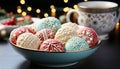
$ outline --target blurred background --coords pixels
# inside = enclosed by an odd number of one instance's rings
[[[85,1],[89,1],[87,0],[0,0],[0,10],[2,10],[9,13],[12,12],[15,14],[19,14],[24,16],[26,15],[30,15],[34,17],[39,17],[41,18],[49,16],[53,16],[58,17],[63,14],[64,14],[72,8],[77,9],[78,9],[77,4],[77,3]],[[120,4],[120,1],[118,0],[107,0],[110,1],[115,2],[119,4]]]
[[[85,2],[89,0],[87,0],[0,0],[0,20],[4,19],[12,15],[16,15],[16,13],[18,17],[18,15],[23,16],[29,15],[33,17],[42,18],[50,16],[53,16],[59,18],[59,19],[63,24],[65,21],[65,16],[67,12],[71,9],[78,9],[77,3],[78,4],[80,2]],[[76,15],[77,17],[77,14],[73,14],[72,22],[73,20],[73,22],[77,22]],[[120,1],[118,0],[107,0],[105,1],[110,1],[118,3],[120,7]],[[120,22],[117,23],[115,28],[119,29],[120,24],[118,23]],[[90,1],[94,1],[92,0],[90,0]],[[2,30],[1,28],[0,31]],[[4,31],[3,33],[5,33]]]

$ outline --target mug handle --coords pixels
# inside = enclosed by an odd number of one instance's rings
[[[82,12],[77,10],[72,9],[68,12],[67,12],[66,16],[66,20],[67,22],[71,22],[70,17],[71,14],[73,13],[77,13],[78,14],[77,19],[78,24],[84,26],[89,26],[87,20],[88,22],[88,18],[85,13]]]
[[[78,15],[77,19],[80,15],[80,12],[77,10],[71,9],[71,10],[67,12],[66,16],[66,20],[67,22],[71,22],[70,17],[72,13],[77,13]]]
[[[115,21],[116,23],[119,22],[120,16],[120,6],[118,9],[118,15]]]

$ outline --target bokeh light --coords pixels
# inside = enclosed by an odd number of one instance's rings
[[[40,13],[42,11],[40,9],[36,9],[36,13]]]
[[[21,13],[23,11],[21,9],[17,9],[17,13]]]
[[[49,16],[48,13],[44,13],[44,17],[48,17]]]
[[[32,7],[28,6],[27,9],[29,11],[33,10],[32,9]]]
[[[22,16],[26,16],[27,14],[24,10],[22,13]]]
[[[75,10],[79,10],[78,5],[75,5],[73,6]]]
[[[68,0],[64,0],[64,3],[68,3]]]
[[[89,0],[84,0],[86,2]]]
[[[52,9],[56,7],[54,5],[50,5],[51,10]]]
[[[8,33],[7,32],[6,30],[2,30],[1,33],[2,36],[4,36]]]
[[[22,4],[25,4],[25,0],[20,0],[21,5]]]
[[[56,9],[51,9],[51,12],[55,13],[56,11]]]
[[[66,7],[64,8],[63,9],[64,12],[67,12],[72,8]]]
[[[17,9],[21,9],[21,6],[17,6]]]

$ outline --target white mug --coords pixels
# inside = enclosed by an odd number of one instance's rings
[[[80,25],[87,26],[92,28],[96,31],[98,35],[101,40],[105,40],[109,38],[108,37],[109,32],[111,32],[114,28],[116,24],[119,20],[120,16],[120,8],[118,8],[118,4],[114,2],[104,1],[90,1],[86,2],[82,2],[78,3],[79,10],[77,10],[73,9],[69,11],[66,15],[66,18],[67,22],[71,22],[70,17],[71,13],[77,13],[78,15],[78,24]]]

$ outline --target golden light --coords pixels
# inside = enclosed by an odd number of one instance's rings
[[[48,13],[44,13],[44,17],[48,17],[49,16]]]
[[[78,10],[78,8],[79,10],[78,5],[74,5],[74,7],[73,5],[74,9]]]
[[[36,13],[40,13],[42,11],[40,9],[36,9]]]
[[[7,32],[6,27],[4,25],[0,25],[0,37],[2,37],[6,36]]]
[[[55,17],[56,15],[56,9],[51,9],[51,16]]]
[[[20,0],[20,4],[25,4],[25,0]]]
[[[27,13],[23,11],[22,14],[22,16],[26,16],[27,14]]]
[[[116,23],[116,26],[115,27],[116,31],[119,30],[120,26],[120,23]]]
[[[2,30],[1,33],[2,36],[4,36],[8,33],[7,32],[6,30]]]
[[[51,16],[55,17],[56,15],[56,13],[51,13]]]
[[[63,9],[64,12],[67,12],[72,8],[66,7],[64,8]]]
[[[62,9],[64,10],[62,11],[67,12],[68,11],[68,7],[66,7]]]
[[[51,9],[51,12],[55,13],[56,11],[56,9]]]
[[[17,9],[17,12],[20,13],[23,11],[21,9]]]
[[[84,0],[86,2],[89,0]]]
[[[32,7],[28,6],[27,9],[29,11],[33,10],[32,9]]]
[[[21,6],[17,6],[17,9],[21,9]]]
[[[68,0],[64,0],[64,3],[68,3]]]
[[[118,27],[120,24],[119,22],[115,24],[117,25]]]
[[[50,5],[51,10],[52,9],[55,8],[54,5]]]

